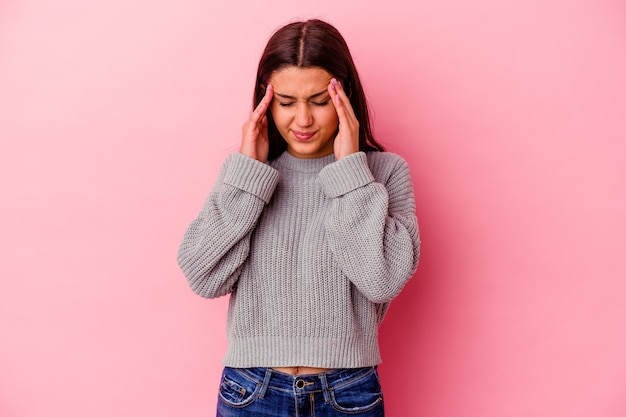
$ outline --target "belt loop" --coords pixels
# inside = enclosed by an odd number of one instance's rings
[[[266,393],[272,373],[272,369],[271,368],[267,368],[264,379],[259,392],[259,399],[263,399]]]
[[[321,381],[323,394],[324,396],[324,400],[326,404],[330,403],[330,391],[328,385],[327,379],[325,374],[320,374],[319,377]]]

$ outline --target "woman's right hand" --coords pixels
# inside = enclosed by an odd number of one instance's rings
[[[266,113],[273,98],[273,86],[268,85],[264,97],[252,113],[250,117],[242,127],[242,142],[240,152],[247,156],[263,162],[267,161],[269,149],[268,130]]]

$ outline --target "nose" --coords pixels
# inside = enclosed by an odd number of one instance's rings
[[[313,118],[308,103],[298,103],[296,107],[295,121],[297,125],[303,127],[307,127],[313,124]]]

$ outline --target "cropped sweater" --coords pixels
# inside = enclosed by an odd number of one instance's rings
[[[333,155],[312,159],[299,159],[286,152],[265,164],[236,152],[229,155],[224,162],[216,182],[198,216],[188,227],[178,252],[178,262],[192,290],[203,297],[214,298],[230,294],[227,323],[228,349],[222,364],[232,367],[270,367],[303,366],[325,368],[348,368],[372,366],[381,362],[378,344],[378,328],[392,299],[398,294],[415,271],[418,263],[420,242],[411,177],[406,163],[400,156],[386,152],[357,152],[337,161]]]

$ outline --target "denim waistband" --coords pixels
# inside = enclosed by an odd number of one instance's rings
[[[298,394],[304,394],[318,392],[322,392],[326,393],[347,384],[364,377],[375,371],[376,367],[355,368],[345,369],[337,369],[315,374],[293,375],[288,374],[277,371],[271,368],[230,368],[261,385],[260,397],[262,398],[268,389],[276,390]]]

